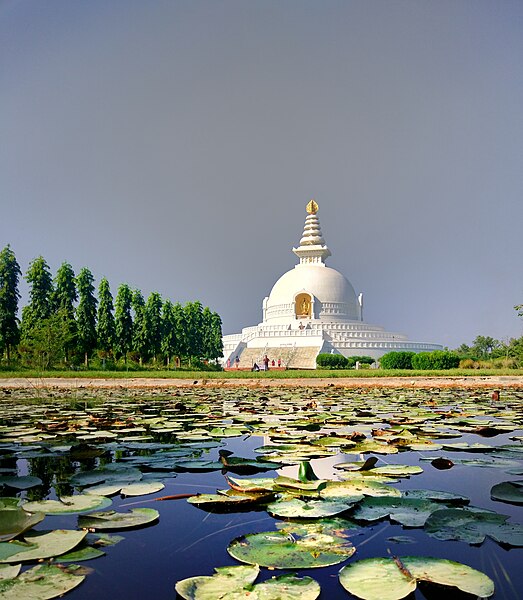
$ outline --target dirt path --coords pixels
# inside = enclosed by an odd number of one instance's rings
[[[0,391],[8,395],[11,390],[38,391],[65,391],[106,389],[104,390],[141,389],[170,390],[178,388],[195,387],[251,387],[255,388],[272,387],[319,387],[372,388],[378,387],[401,388],[484,388],[501,389],[514,388],[523,390],[523,376],[500,376],[472,377],[378,377],[320,378],[274,379],[266,378],[254,379],[163,379],[141,378],[103,379],[73,378],[16,378],[0,379]]]

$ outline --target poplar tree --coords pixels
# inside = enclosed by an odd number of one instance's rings
[[[115,349],[118,355],[123,356],[126,364],[127,362],[127,354],[132,349],[133,333],[133,324],[131,311],[132,307],[132,299],[133,295],[130,287],[126,284],[121,284],[118,289],[115,302]]]
[[[96,346],[97,341],[96,332],[96,323],[97,301],[94,293],[93,276],[89,269],[84,267],[81,270],[76,279],[79,296],[79,304],[76,311],[78,332],[78,345],[79,349],[84,355],[84,363],[87,368],[89,363],[89,358]]]
[[[114,308],[113,303],[113,299],[107,278],[102,278],[98,290],[98,297],[97,340],[97,346],[103,353],[111,353],[115,340],[115,318],[113,312]]]
[[[174,307],[171,301],[167,299],[164,303],[162,309],[162,320],[161,351],[165,355],[168,367],[172,357],[178,354],[178,346],[176,322],[176,316]]]
[[[184,307],[184,313],[186,324],[186,330],[187,334],[186,341],[186,349],[190,365],[193,358],[198,358],[202,357],[203,351],[203,338],[202,334],[203,316],[202,317],[203,308],[201,302],[196,301],[194,302],[188,302]]]
[[[51,298],[52,311],[62,320],[62,338],[64,343],[62,350],[65,362],[69,361],[71,352],[76,348],[78,332],[75,319],[75,309],[74,305],[78,298],[74,271],[69,263],[65,262],[59,267],[54,280],[54,289]]]
[[[132,295],[132,305],[134,313],[133,327],[132,348],[139,356],[139,364],[143,366],[143,360],[147,358],[148,352],[148,343],[147,326],[145,312],[145,302],[142,294],[140,290],[135,290]]]
[[[31,262],[25,277],[30,286],[29,295],[29,304],[23,308],[22,315],[21,331],[22,337],[30,336],[31,329],[41,321],[48,318],[51,314],[52,310],[53,283],[51,274],[47,263],[43,257],[39,256]]]
[[[162,326],[162,320],[161,316],[162,310],[162,300],[160,294],[157,292],[152,292],[148,297],[145,307],[145,322],[147,334],[147,352],[154,357],[155,362],[157,356],[161,350]]]
[[[209,359],[216,360],[223,356],[223,344],[222,321],[220,316],[217,312],[213,312],[211,316],[211,339]]]
[[[183,306],[178,302],[173,305],[173,322],[174,332],[173,336],[175,343],[173,350],[173,355],[180,358],[188,355],[187,342],[187,325]]]
[[[20,335],[17,318],[19,294],[18,285],[21,274],[20,268],[14,253],[8,244],[0,253],[0,355],[6,352],[8,365],[10,362],[11,350],[19,341]]]

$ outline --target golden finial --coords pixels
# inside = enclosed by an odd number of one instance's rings
[[[309,203],[307,204],[306,209],[307,213],[310,214],[316,214],[319,208],[317,203],[316,203],[314,199],[311,199]]]

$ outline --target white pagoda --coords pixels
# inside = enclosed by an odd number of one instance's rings
[[[306,207],[307,213],[303,234],[298,247],[292,249],[299,259],[299,264],[279,278],[262,304],[263,319],[260,324],[242,329],[242,333],[223,336],[224,363],[235,367],[237,356],[239,360],[238,368],[251,368],[254,363],[262,365],[264,356],[287,368],[316,368],[316,356],[320,353],[334,353],[349,356],[363,355],[378,358],[389,351],[430,351],[443,349],[441,345],[409,341],[406,335],[385,331],[382,327],[365,323],[363,319],[363,294],[357,296],[352,285],[341,273],[325,264],[325,260],[331,253],[324,240],[319,223],[317,203],[312,199]]]

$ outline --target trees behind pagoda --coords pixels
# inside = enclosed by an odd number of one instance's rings
[[[76,276],[70,264],[64,261],[53,278],[46,260],[40,256],[31,262],[25,276],[29,289],[29,302],[22,310],[22,320],[18,320],[19,282],[21,271],[13,252],[8,245],[0,253],[0,363],[9,364],[15,354],[25,366],[42,369],[58,366],[89,366],[89,359],[101,359],[104,366],[131,361],[144,365],[149,363],[156,367],[186,362],[193,367],[208,361],[215,362],[222,354],[221,317],[197,301],[183,305],[163,299],[158,292],[153,292],[145,299],[139,290],[133,290],[126,284],[120,285],[113,300],[108,280],[102,277],[96,294],[93,274],[84,266]]]

